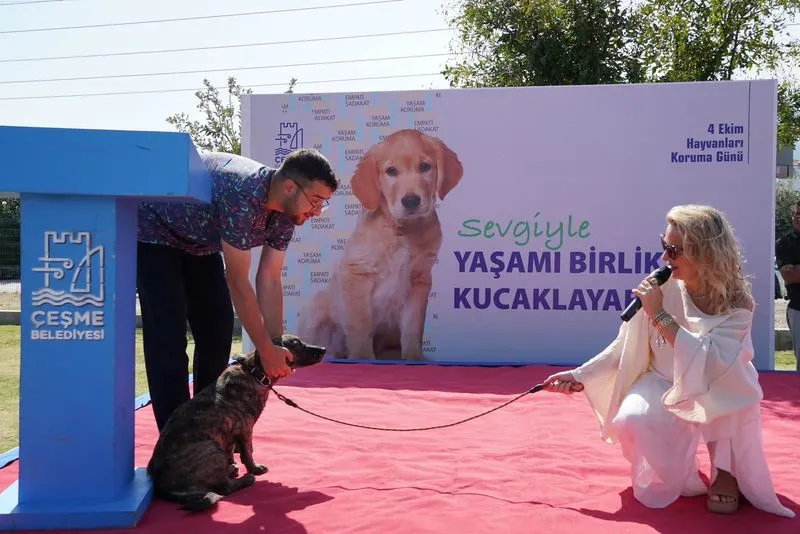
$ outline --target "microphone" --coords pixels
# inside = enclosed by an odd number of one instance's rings
[[[628,322],[638,311],[642,305],[641,300],[637,296],[629,305],[620,316],[623,321]],[[650,274],[654,277],[658,286],[662,285],[671,277],[671,269],[666,265],[657,269]]]

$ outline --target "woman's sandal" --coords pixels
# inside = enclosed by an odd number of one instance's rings
[[[738,510],[739,506],[740,495],[737,481],[730,473],[720,470],[714,483],[709,490],[709,495],[707,501],[707,507],[710,512],[721,514],[733,514]]]

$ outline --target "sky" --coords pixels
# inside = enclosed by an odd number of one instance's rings
[[[0,0],[0,125],[170,131],[175,129],[165,121],[170,114],[185,112],[199,119],[194,92],[201,88],[204,76],[221,89],[230,75],[257,93],[285,92],[292,77],[299,79],[294,92],[372,91],[447,88],[449,84],[440,73],[449,58],[453,30],[448,28],[443,11],[447,0],[231,0]],[[789,28],[792,35],[800,36],[800,25]],[[90,55],[101,57],[65,57]]]
[[[167,131],[175,130],[165,118],[181,111],[197,116],[195,91],[201,88],[204,77],[223,90],[230,75],[255,93],[284,93],[292,77],[299,79],[294,92],[327,92],[447,88],[446,78],[438,74],[446,63],[453,31],[448,29],[440,0],[229,0],[225,2],[202,0],[0,0],[0,125]],[[167,50],[177,49],[182,52],[135,54],[44,60],[40,58]],[[118,25],[124,22],[150,21],[191,17],[208,17],[191,20]],[[282,42],[257,46],[230,46]],[[97,93],[137,93],[102,95]]]

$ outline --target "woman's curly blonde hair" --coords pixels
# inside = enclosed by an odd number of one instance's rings
[[[688,204],[673,207],[667,214],[666,220],[683,238],[683,253],[697,270],[701,285],[700,292],[707,297],[711,314],[724,313],[736,307],[739,303],[752,301],[752,287],[744,272],[741,248],[730,223],[722,212],[710,206],[705,205]]]

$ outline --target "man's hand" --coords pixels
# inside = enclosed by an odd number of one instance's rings
[[[293,357],[290,351],[283,347],[273,345],[273,350],[263,351],[259,350],[259,354],[262,366],[267,376],[274,378],[282,378],[291,375],[294,371],[286,362],[293,361]]]

